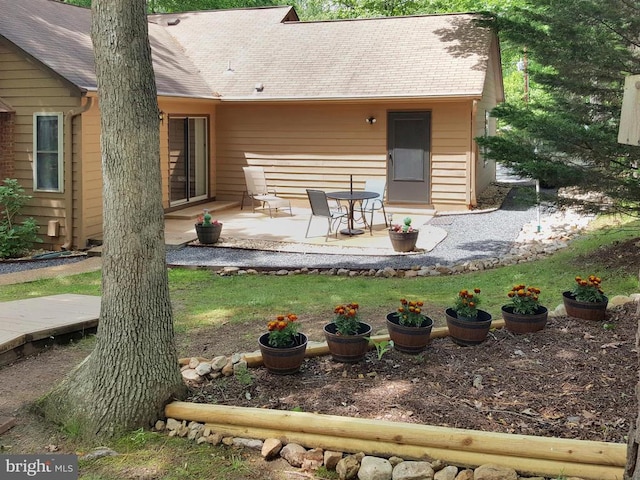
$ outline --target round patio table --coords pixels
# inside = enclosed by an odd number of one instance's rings
[[[354,206],[356,201],[362,201],[364,200],[378,198],[379,194],[375,192],[365,191],[338,191],[334,192],[330,192],[326,193],[326,197],[337,200],[343,200],[348,202],[348,228],[340,230],[340,233],[344,235],[359,235],[364,233],[364,229],[358,229],[354,228]]]

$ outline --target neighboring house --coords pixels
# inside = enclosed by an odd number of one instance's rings
[[[361,188],[367,178],[387,178],[387,204],[430,207],[440,211],[472,208],[479,193],[495,178],[495,165],[484,160],[473,138],[495,133],[495,125],[488,113],[503,97],[499,47],[495,33],[476,24],[472,14],[460,14],[314,22],[300,22],[292,7],[275,7],[148,16],[161,115],[161,156],[164,209],[172,210],[213,199],[240,199],[245,188],[242,165],[260,165],[265,167],[270,184],[277,185],[279,195],[304,200],[306,188],[345,189],[352,174],[355,188]],[[102,193],[99,113],[90,32],[90,10],[50,0],[0,0],[0,157],[0,178],[15,177],[33,197],[26,214],[36,217],[48,248],[84,248],[90,239],[102,236]]]

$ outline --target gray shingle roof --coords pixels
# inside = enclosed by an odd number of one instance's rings
[[[208,98],[220,94],[223,100],[248,100],[413,97],[478,97],[482,94],[493,33],[473,23],[474,16],[467,14],[420,16],[317,22],[283,21],[298,19],[291,7],[265,8],[155,15],[149,16],[149,30],[159,94]],[[90,35],[90,11],[52,0],[0,0],[0,34],[80,88],[95,91],[96,85]],[[258,84],[264,86],[261,92],[255,91]]]

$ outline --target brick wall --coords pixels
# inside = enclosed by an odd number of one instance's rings
[[[0,182],[6,178],[14,178],[15,161],[14,140],[15,113],[11,112],[0,112]]]

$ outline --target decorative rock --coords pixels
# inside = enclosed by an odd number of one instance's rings
[[[340,460],[336,466],[336,471],[338,475],[340,480],[350,480],[355,479],[358,473],[360,466],[360,462],[356,455],[348,455]]]
[[[240,371],[246,370],[248,367],[246,360],[241,360],[233,365],[233,372],[234,374]],[[224,368],[223,371],[224,373]]]
[[[223,437],[221,443],[224,445],[228,446],[232,446],[234,443],[234,438],[232,437]]]
[[[608,302],[607,308],[610,309],[614,307],[623,305],[632,301],[631,297],[620,295],[616,295],[609,299]]]
[[[235,267],[227,266],[229,267],[224,267],[221,272],[221,275],[232,275],[237,274],[240,269],[239,267]]]
[[[289,274],[288,270],[282,269],[280,270],[279,270],[274,274],[277,276],[285,276]]]
[[[448,466],[437,472],[434,476],[434,480],[455,480],[458,473],[458,468],[455,466]]]
[[[263,443],[261,440],[236,437],[237,438],[233,438],[233,445],[237,447],[241,447],[250,448],[256,450],[262,450]]]
[[[460,472],[459,472],[455,479],[456,480],[474,480],[474,473],[472,470],[466,469]],[[539,480],[543,480],[545,479],[541,479]]]
[[[208,438],[204,436],[201,436],[196,439],[196,444],[201,444],[206,443],[208,442]]]
[[[434,471],[430,463],[419,461],[404,461],[395,466],[393,469],[392,480],[430,480],[434,478]],[[442,479],[453,480],[454,477],[442,477]],[[437,473],[439,474],[445,470],[443,470]],[[436,478],[438,478],[436,473]]]
[[[302,446],[294,443],[290,443],[285,445],[280,452],[280,456],[284,459],[291,465],[295,467],[301,467],[304,459],[304,454],[306,453],[306,449]]]
[[[161,431],[165,430],[166,427],[166,423],[163,421],[162,420],[158,420],[154,425],[154,429],[157,431]]]
[[[360,463],[360,468],[357,475],[359,480],[391,480],[392,478],[393,467],[387,459],[371,456],[365,456]]]
[[[392,466],[394,467],[403,462],[404,462],[404,459],[401,458],[396,456],[393,456],[388,459]]]
[[[261,454],[265,459],[269,460],[277,456],[280,452],[283,446],[282,442],[278,439],[274,438],[267,438],[264,442],[261,450]]]
[[[442,469],[447,466],[445,462],[440,459],[437,459],[431,462],[432,469],[433,467],[434,472],[436,472]]]
[[[109,456],[117,456],[118,453],[111,449],[107,447],[98,447],[91,452],[90,452],[80,457],[80,460],[93,460]]]
[[[342,459],[342,452],[326,450],[324,454],[323,462],[325,467],[329,470],[335,470],[338,462]]]
[[[493,464],[484,464],[474,470],[474,480],[518,480],[518,476],[515,470],[497,465]]]
[[[195,370],[198,375],[203,376],[207,375],[212,371],[212,367],[210,363],[204,362],[200,363],[199,363]]]
[[[211,366],[213,371],[221,371],[228,362],[227,358],[224,356],[216,356],[211,362]]]
[[[231,361],[234,365],[235,364],[241,361],[243,357],[243,355],[239,353],[234,353],[231,357]]]
[[[234,372],[234,364],[229,360],[223,368],[222,367],[221,373],[225,376],[232,376]]]
[[[189,361],[188,366],[191,369],[195,369],[200,362],[197,357],[191,357]]]
[[[172,431],[174,431],[178,429],[182,424],[181,422],[177,420],[172,418],[168,418],[166,422],[166,429]]]
[[[223,442],[222,441],[223,439],[223,435],[219,433],[213,433],[207,437],[207,442],[212,445],[218,445]]]
[[[324,458],[323,449],[315,448],[307,451],[304,455],[302,466],[303,471],[314,471],[324,464],[323,463]]]
[[[182,376],[184,380],[196,382],[200,382],[203,380],[201,376],[197,373],[195,369],[189,368],[189,369],[182,371]]]

